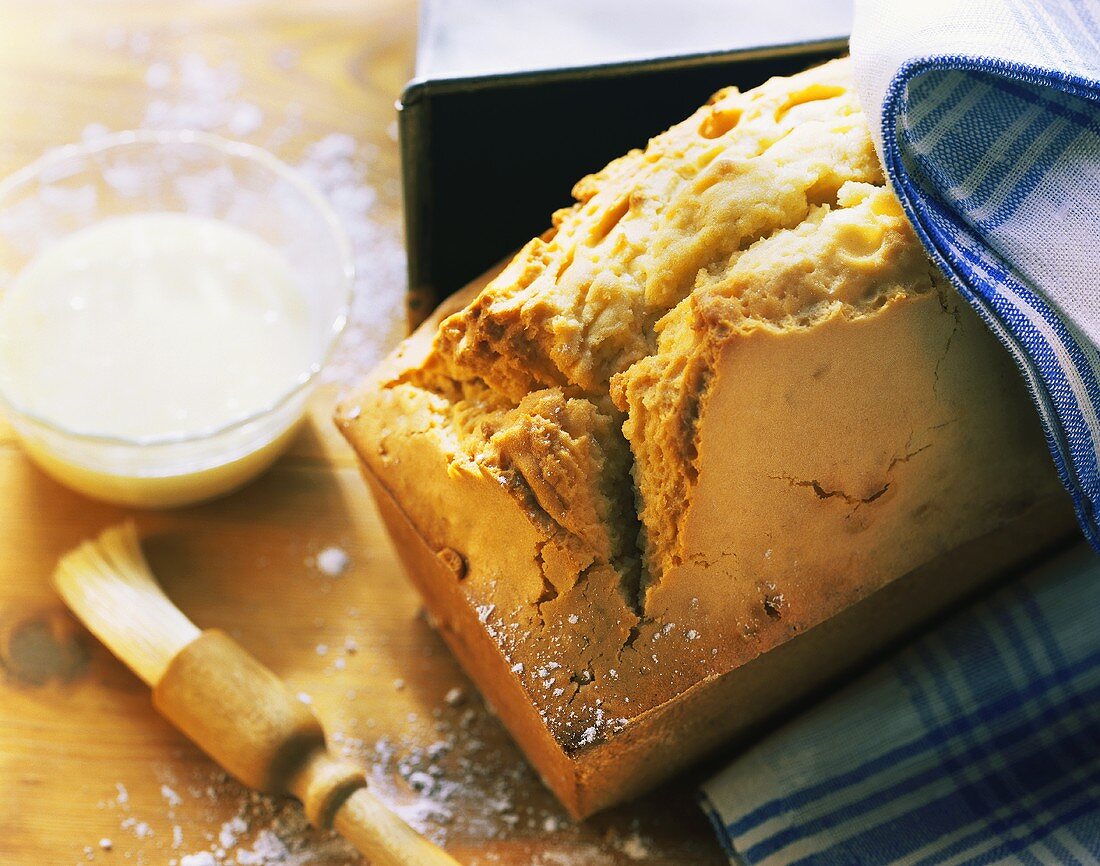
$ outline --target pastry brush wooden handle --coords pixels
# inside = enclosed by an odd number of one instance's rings
[[[313,713],[290,693],[282,682],[222,631],[207,630],[177,653],[152,691],[156,709],[240,781],[253,788],[275,794],[292,793],[302,801],[307,816],[314,825],[323,828],[334,826],[377,866],[458,866],[457,862],[413,830],[367,791],[365,777],[359,766],[333,758],[326,750],[323,732]]]
[[[398,816],[386,807],[364,787],[353,793],[337,811],[334,820],[334,828],[358,850],[369,858],[370,863],[385,866],[392,864],[407,864],[411,866],[460,866],[457,862],[431,842],[418,834]]]
[[[457,862],[435,845],[419,834],[371,794],[364,784],[350,787],[346,782],[348,771],[358,771],[353,765],[333,759],[323,752],[317,752],[290,784],[290,789],[303,803],[312,823],[320,827],[333,827],[359,851],[367,856],[372,866],[460,866]]]

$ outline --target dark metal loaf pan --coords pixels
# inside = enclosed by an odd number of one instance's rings
[[[399,108],[408,261],[410,322],[415,325],[443,298],[548,227],[551,212],[570,203],[574,182],[688,115],[721,86],[752,87],[774,75],[787,74],[845,51],[851,6],[847,0],[774,0],[765,4],[740,0],[510,0],[423,0],[416,74],[403,93]]]

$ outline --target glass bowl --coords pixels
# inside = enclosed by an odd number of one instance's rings
[[[258,236],[284,254],[308,308],[311,363],[266,407],[219,427],[159,438],[127,439],[68,429],[37,415],[0,389],[0,399],[26,451],[44,471],[68,486],[94,498],[128,506],[171,507],[209,499],[240,486],[270,465],[291,440],[323,366],[331,356],[348,317],[353,277],[351,250],[337,218],[320,193],[295,171],[261,148],[197,132],[122,132],[89,142],[57,148],[0,182],[0,294],[23,267],[56,240],[107,218],[154,212],[177,212],[217,219]]]

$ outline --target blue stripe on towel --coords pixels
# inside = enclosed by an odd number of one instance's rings
[[[1100,863],[1100,587],[1100,558],[1083,546],[937,630],[838,695],[758,745],[705,787],[705,806],[734,862],[772,866],[802,864],[1079,863]],[[904,742],[864,736],[880,722],[882,731],[906,732]],[[881,717],[867,721],[872,707]]]

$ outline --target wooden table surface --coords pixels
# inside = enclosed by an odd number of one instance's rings
[[[220,502],[171,512],[136,514],[155,568],[178,605],[200,625],[224,627],[300,692],[309,694],[332,739],[369,766],[375,790],[467,864],[717,864],[725,861],[691,798],[692,779],[581,825],[571,824],[529,770],[421,616],[348,451],[327,420],[336,390],[374,360],[400,329],[401,270],[398,171],[392,103],[411,72],[416,20],[412,3],[395,0],[312,0],[308,2],[82,2],[0,0],[0,175],[33,159],[50,146],[111,130],[140,126],[197,126],[269,146],[287,161],[307,164],[345,214],[360,257],[359,301],[350,337],[329,384],[316,395],[309,424],[286,457],[257,482]],[[6,427],[0,442],[0,865],[41,866],[76,863],[349,865],[360,860],[337,840],[306,832],[294,805],[247,795],[153,712],[146,689],[68,616],[46,581],[59,554],[125,514],[66,491],[33,468]],[[322,574],[311,558],[330,545],[347,551],[352,564],[339,578]]]

